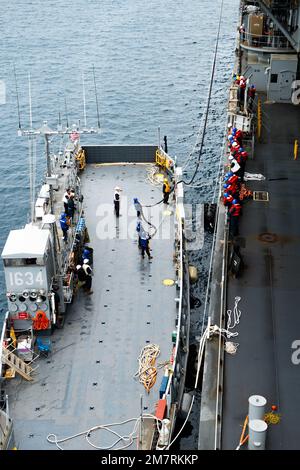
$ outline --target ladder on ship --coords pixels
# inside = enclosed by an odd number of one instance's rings
[[[31,365],[38,356],[36,356],[33,360],[28,363],[19,358],[14,352],[17,349],[10,350],[6,347],[2,345],[2,362],[11,368],[15,372],[22,376],[24,378],[29,381],[33,381],[32,373],[38,366],[34,368]]]

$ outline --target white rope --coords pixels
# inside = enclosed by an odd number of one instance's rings
[[[225,351],[230,354],[232,355],[236,354],[239,344],[240,343],[235,343],[228,341],[226,341],[225,344]]]
[[[233,318],[232,315],[232,310],[227,310],[228,319],[227,324],[227,328],[228,330],[233,329],[239,324],[241,315],[241,310],[239,310],[238,305],[241,299],[241,297],[236,296],[235,298],[235,302],[233,312]],[[236,337],[238,335],[237,333]],[[231,336],[226,336],[229,337]]]
[[[249,180],[262,181],[266,179],[262,174],[257,174],[253,173],[253,174],[246,172],[244,174],[244,180],[248,181]]]
[[[59,444],[66,442],[79,437],[84,436],[89,445],[96,449],[101,450],[122,450],[127,448],[134,443],[134,440],[138,438],[137,430],[141,420],[148,419],[153,419],[155,420],[158,431],[160,430],[158,425],[161,423],[161,420],[155,416],[151,414],[144,414],[137,418],[131,418],[121,422],[112,423],[103,425],[98,425],[73,435],[60,439],[57,438],[57,435],[52,433],[47,436],[47,441],[52,444],[55,444],[58,449],[64,450]],[[92,442],[91,442],[90,438],[91,434],[98,430],[104,430],[109,432],[118,438],[109,446],[101,447],[103,446],[98,446]],[[123,436],[117,432],[111,429],[112,427],[126,424],[134,421],[133,431],[127,435]],[[125,444],[117,448],[113,449],[121,440]]]

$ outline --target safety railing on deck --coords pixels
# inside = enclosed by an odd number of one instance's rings
[[[183,201],[183,187],[181,182],[176,189],[176,214],[177,224],[176,231],[177,257],[176,257],[178,273],[177,287],[179,291],[178,297],[176,298],[177,306],[177,310],[176,341],[173,349],[172,358],[171,371],[166,389],[165,396],[169,398],[170,403],[169,404],[174,402],[174,397],[178,402],[181,394],[180,389],[180,381],[177,376],[179,371],[180,378],[182,371],[181,357],[180,350],[182,341],[185,335],[188,341],[189,330],[187,323],[183,323],[184,303],[184,285],[185,275],[184,252],[184,241],[183,226],[185,217]],[[172,396],[172,390],[175,390],[176,396]],[[184,388],[184,383],[181,383],[182,391]],[[188,312],[185,312],[187,319]],[[174,382],[176,380],[176,388]],[[170,436],[171,438],[172,433],[171,431]]]
[[[287,39],[282,35],[278,35],[268,34],[260,35],[252,34],[245,32],[240,34],[240,42],[241,46],[252,47],[266,49],[270,48],[271,49],[279,49],[292,50],[292,47]]]

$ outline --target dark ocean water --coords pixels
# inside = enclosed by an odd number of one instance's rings
[[[28,147],[26,138],[17,137],[18,122],[13,67],[15,63],[19,87],[22,124],[28,127],[29,119],[28,92],[28,73],[31,73],[34,127],[39,127],[46,118],[50,126],[56,127],[59,110],[64,117],[64,97],[66,95],[70,122],[83,118],[81,71],[85,72],[88,124],[96,126],[96,110],[93,89],[92,63],[95,65],[99,98],[101,126],[101,136],[83,138],[83,143],[93,142],[123,144],[156,143],[158,125],[162,135],[168,135],[169,153],[176,156],[182,165],[194,146],[205,106],[221,1],[195,0],[74,0],[70,3],[62,0],[34,1],[13,0],[2,7],[1,30],[0,78],[6,84],[6,104],[0,105],[0,200],[1,222],[0,241],[1,251],[10,229],[20,227],[27,222],[29,207]],[[225,123],[228,87],[234,60],[235,39],[239,0],[225,0],[220,46],[203,162],[196,180],[206,184],[203,188],[188,188],[187,199],[193,202],[211,201],[213,186],[206,183],[214,179],[219,161]],[[198,265],[200,280],[193,292],[203,303],[210,241],[207,238],[203,251],[193,254],[193,261]],[[37,156],[37,184],[39,187],[45,166],[43,147],[40,141]],[[197,334],[200,322],[199,309],[193,312],[192,331]],[[0,268],[1,308],[5,308],[3,267]],[[196,152],[191,160],[188,172],[192,175]]]

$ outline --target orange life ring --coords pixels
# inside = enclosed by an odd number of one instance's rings
[[[45,312],[41,310],[39,310],[36,312],[36,316],[32,319],[33,321],[33,329],[36,330],[44,330],[48,328],[50,323],[48,318],[47,317]]]

